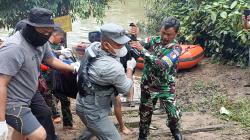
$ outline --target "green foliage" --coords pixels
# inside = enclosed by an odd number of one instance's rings
[[[169,16],[173,16],[180,19],[182,28],[181,29],[179,38],[180,42],[190,44],[199,44],[205,48],[205,55],[213,58],[214,61],[223,63],[232,64],[236,64],[242,66],[246,65],[248,62],[248,49],[250,46],[250,42],[248,38],[250,38],[250,31],[243,29],[242,20],[242,14],[244,9],[249,9],[250,5],[244,0],[178,0],[148,0],[147,15],[148,18],[147,27],[149,33],[154,34],[158,32],[160,23],[164,17]]]
[[[103,17],[105,13],[104,12],[107,7],[108,9],[108,3],[112,0],[0,0],[0,10],[1,8],[0,17],[0,28],[7,27],[7,28],[14,27],[15,25],[18,21],[27,17],[27,12],[32,8],[36,6],[46,8],[52,10],[54,14],[54,17],[58,17],[57,16],[69,14],[75,19],[78,17],[83,18],[87,18],[90,16],[96,17],[99,23],[100,22],[101,22]]]

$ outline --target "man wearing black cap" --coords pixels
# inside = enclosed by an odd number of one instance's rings
[[[109,23],[101,26],[101,43],[99,42],[92,43],[85,51],[84,59],[82,60],[80,69],[78,75],[79,95],[78,93],[76,104],[76,111],[77,115],[81,118],[82,122],[86,125],[87,129],[82,136],[80,140],[89,139],[89,133],[91,133],[99,139],[106,140],[120,140],[121,138],[119,134],[112,121],[109,120],[108,115],[110,111],[111,107],[110,106],[112,95],[123,94],[128,94],[128,93],[132,86],[132,72],[137,62],[134,59],[127,61],[127,77],[124,70],[124,69],[119,60],[119,58],[124,56],[127,54],[127,50],[124,45],[130,40],[125,34],[125,30],[120,26],[113,23]]]
[[[45,130],[38,121],[31,111],[30,107],[31,99],[35,96],[39,96],[36,93],[38,82],[38,77],[40,73],[40,68],[41,60],[45,62],[50,66],[59,70],[75,72],[76,73],[79,67],[76,62],[70,66],[70,65],[65,64],[56,58],[52,56],[52,54],[48,42],[47,42],[52,32],[55,25],[52,19],[52,14],[49,10],[42,8],[35,8],[31,9],[27,20],[23,20],[27,24],[21,32],[17,32],[11,36],[4,42],[0,48],[0,120],[0,137],[7,135],[7,128],[6,122],[15,129],[12,135],[12,140],[21,140],[26,138],[30,140],[46,140],[46,134]]]

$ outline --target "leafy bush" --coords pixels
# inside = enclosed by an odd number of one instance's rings
[[[180,43],[191,44],[199,44],[205,48],[205,56],[212,57],[215,62],[218,62],[230,64],[236,64],[242,66],[247,65],[248,61],[248,57],[250,45],[250,31],[243,29],[242,20],[242,14],[244,9],[250,9],[250,4],[243,0],[177,0],[148,0],[147,2],[148,6],[146,11],[147,11],[148,22],[147,23],[147,31],[151,34],[156,34],[159,30],[159,26],[164,17],[169,16],[173,16],[177,18],[181,21],[181,29],[179,39]]]

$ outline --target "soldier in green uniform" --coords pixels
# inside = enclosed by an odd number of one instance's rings
[[[178,32],[180,26],[180,22],[176,19],[171,17],[163,20],[160,31],[160,36],[153,37],[147,38],[145,42],[142,43],[136,42],[131,43],[131,46],[142,52],[145,62],[145,65],[141,82],[141,102],[139,110],[140,112],[140,117],[139,140],[146,140],[149,133],[149,128],[153,111],[153,100],[159,98],[162,103],[165,110],[168,116],[167,121],[167,125],[170,129],[172,134],[176,140],[181,140],[182,136],[179,130],[179,121],[181,116],[180,111],[176,104],[175,84],[176,66],[179,57],[181,53],[181,47],[174,40]]]

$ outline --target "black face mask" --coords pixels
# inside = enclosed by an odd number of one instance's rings
[[[22,30],[22,34],[26,41],[35,47],[43,46],[48,40],[50,36],[51,35],[47,36],[40,33],[35,30],[35,27],[28,25]]]

